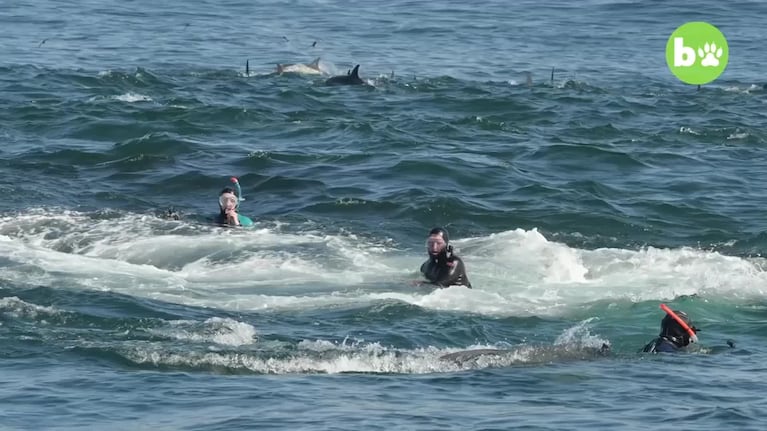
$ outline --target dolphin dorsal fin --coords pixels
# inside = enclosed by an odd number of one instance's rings
[[[320,57],[318,57],[315,59],[307,66],[318,69],[319,67]]]
[[[278,63],[276,66],[276,69],[278,74],[282,74],[284,69],[283,65]]]
[[[358,68],[359,70],[360,65],[356,65],[352,71],[350,76],[353,78],[355,78],[359,79]]]

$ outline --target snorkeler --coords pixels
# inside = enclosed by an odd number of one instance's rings
[[[697,338],[696,333],[700,330],[693,326],[691,321],[687,314],[682,311],[677,310],[671,311],[664,303],[660,306],[668,314],[661,320],[661,330],[659,336],[644,347],[641,352],[650,353],[664,353],[675,352],[686,348],[692,342],[697,342]]]
[[[244,200],[239,183],[237,178],[233,177],[230,179],[235,185],[236,190],[229,187],[224,188],[219,195],[219,207],[220,211],[214,220],[216,224],[227,226],[249,226],[253,224],[252,220],[246,216],[239,214],[239,203]]]
[[[471,284],[468,279],[466,272],[464,263],[461,258],[454,254],[452,246],[449,243],[449,238],[447,230],[441,227],[435,227],[429,232],[429,236],[426,243],[429,259],[421,265],[420,271],[429,282],[443,288],[455,285],[461,285],[471,288]]]

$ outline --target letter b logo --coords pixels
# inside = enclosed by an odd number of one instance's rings
[[[726,39],[719,29],[705,22],[689,22],[677,28],[668,39],[666,46],[666,61],[671,72],[681,81],[689,84],[698,85],[706,84],[713,81],[721,75],[726,67],[729,56],[729,51]]]
[[[687,67],[692,66],[695,62],[695,51],[692,47],[684,46],[684,39],[681,37],[674,37],[674,67]]]

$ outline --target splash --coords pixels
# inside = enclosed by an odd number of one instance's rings
[[[384,238],[367,237],[347,232],[329,234],[315,228],[284,223],[278,226],[259,226],[251,230],[231,230],[165,220],[141,214],[87,214],[78,212],[42,210],[0,217],[0,251],[8,262],[0,268],[0,273],[5,279],[65,287],[109,291],[189,305],[235,310],[297,310],[339,306],[363,306],[375,303],[397,301],[432,310],[465,312],[496,316],[561,316],[596,302],[667,301],[686,294],[740,300],[763,298],[767,290],[767,277],[763,258],[742,258],[694,248],[660,249],[649,247],[637,250],[612,248],[580,249],[550,240],[536,230],[517,229],[481,237],[460,239],[453,242],[460,256],[464,257],[474,289],[413,287],[424,257]]]

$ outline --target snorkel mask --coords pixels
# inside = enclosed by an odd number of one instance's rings
[[[238,206],[238,200],[237,196],[233,193],[229,192],[223,192],[219,197],[219,204],[222,210],[225,211],[236,210]]]
[[[235,191],[228,187],[224,189],[221,193],[219,197],[219,202],[220,208],[224,211],[235,210],[239,210],[239,203],[245,200],[242,196],[242,191],[238,179],[235,177],[231,177],[230,180],[235,184]]]

